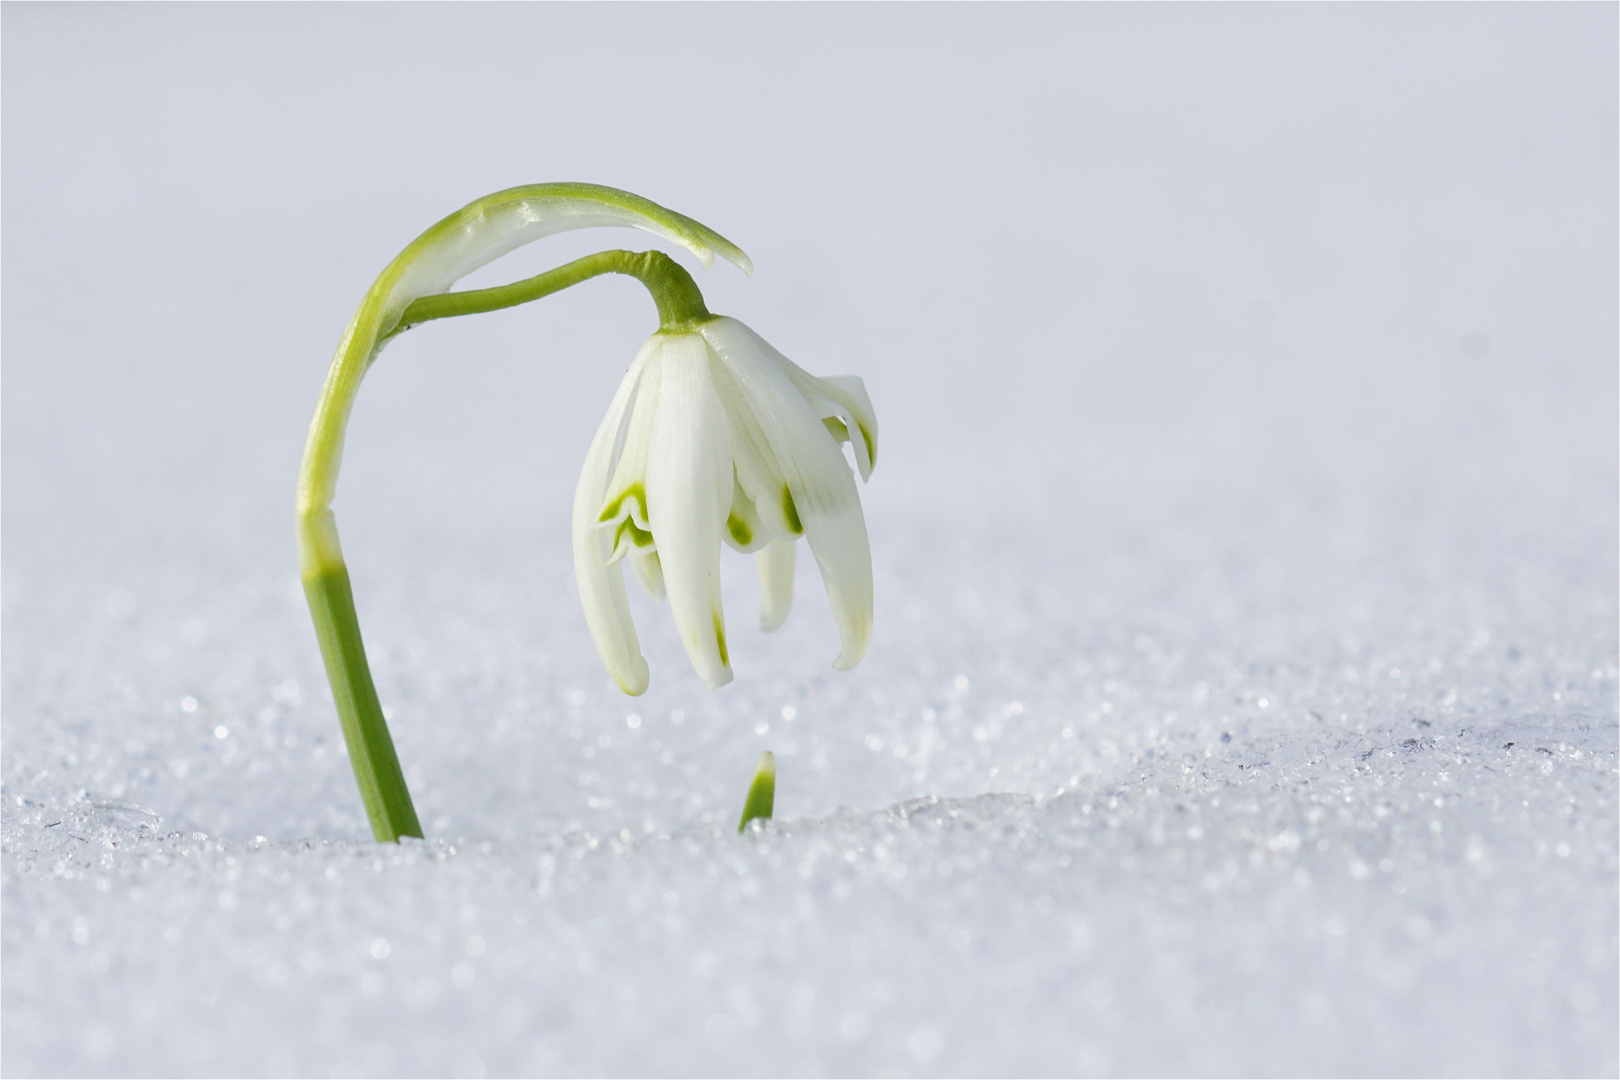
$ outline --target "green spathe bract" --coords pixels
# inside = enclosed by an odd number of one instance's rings
[[[710,317],[694,282],[684,269],[660,252],[605,251],[512,285],[448,295],[446,291],[463,276],[526,243],[565,231],[594,226],[631,226],[651,232],[688,248],[707,268],[717,253],[751,274],[752,263],[740,249],[700,223],[630,193],[600,185],[561,183],[518,187],[481,198],[429,228],[392,261],[368,291],[339,344],[310,425],[297,491],[297,527],[301,574],[356,777],[374,834],[380,842],[422,834],[370,675],[331,504],[334,497],[348,418],[365,372],[389,338],[422,321],[514,306],[607,272],[634,276],[649,289],[658,307],[662,330],[685,330]]]

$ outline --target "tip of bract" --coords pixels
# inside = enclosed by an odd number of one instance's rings
[[[754,265],[750,257],[738,247],[710,230],[706,230],[708,243],[703,250],[697,252],[704,269],[711,268],[716,253],[749,276],[753,275]]]

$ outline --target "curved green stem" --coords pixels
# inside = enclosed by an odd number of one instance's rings
[[[422,834],[370,673],[332,509],[347,423],[362,379],[384,344],[410,325],[438,318],[498,309],[529,301],[606,272],[635,276],[652,292],[664,329],[682,327],[709,317],[697,287],[685,270],[662,252],[606,251],[512,285],[457,294],[444,293],[457,279],[523,244],[567,229],[604,225],[640,227],[685,246],[709,266],[716,252],[751,273],[751,262],[735,245],[701,224],[633,194],[594,184],[543,184],[511,189],[481,198],[432,226],[391,262],[368,291],[341,340],[312,418],[298,483],[297,524],[301,575],[354,771],[373,832],[380,842]]]
[[[625,249],[599,252],[554,269],[508,285],[420,297],[406,307],[389,339],[420,323],[442,318],[489,312],[527,303],[602,274],[616,273],[636,278],[648,288],[658,308],[661,331],[680,331],[712,318],[690,273],[661,251],[632,252]]]

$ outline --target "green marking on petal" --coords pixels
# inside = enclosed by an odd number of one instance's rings
[[[632,498],[639,502],[644,518],[646,511],[646,497],[643,484],[637,482],[627,486],[614,500],[603,509],[598,519],[600,523],[606,523],[618,516],[625,501]]]
[[[719,655],[722,665],[729,666],[729,658],[724,629],[722,615],[715,611],[713,618]]]
[[[803,535],[803,528],[791,492],[785,484],[782,490],[782,504],[784,516],[790,529],[794,535]]]
[[[613,545],[616,549],[621,539],[628,533],[632,544],[639,550],[648,551],[655,549],[655,541],[653,535],[648,531],[640,529],[630,517],[626,517],[615,530]]]
[[[728,517],[727,526],[730,536],[740,546],[746,546],[751,542],[752,532],[747,523],[736,515],[732,514]]]
[[[867,459],[869,466],[875,468],[876,458],[875,447],[875,443],[871,434],[864,425],[856,424],[859,430],[867,451]]]

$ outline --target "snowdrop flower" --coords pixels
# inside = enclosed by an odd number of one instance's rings
[[[833,666],[846,670],[860,662],[869,642],[872,619],[872,578],[868,540],[858,492],[839,443],[850,442],[862,480],[868,478],[875,458],[877,425],[862,379],[850,376],[819,378],[809,375],[738,320],[713,316],[682,330],[664,329],[650,337],[633,361],[590,447],[576,491],[572,525],[576,574],[590,632],[614,681],[629,695],[641,694],[649,679],[626,598],[621,563],[627,559],[647,592],[656,599],[668,597],[680,636],[697,673],[711,689],[732,680],[720,590],[721,542],[756,555],[763,594],[761,625],[767,632],[781,625],[791,605],[796,541],[804,536],[820,568],[843,646]]]
[[[851,441],[863,479],[875,454],[876,421],[859,378],[811,378],[738,322],[711,316],[691,275],[663,251],[603,250],[528,278],[492,288],[450,291],[461,277],[531,241],[581,227],[626,226],[647,230],[683,247],[707,268],[718,255],[750,274],[753,264],[737,246],[699,222],[631,193],[594,184],[550,183],[511,188],[477,199],[425,230],[384,269],[364,296],[341,339],[312,417],[297,487],[297,531],[301,576],[362,802],[378,841],[423,835],[372,677],[332,509],[350,414],[365,375],[389,341],[419,324],[519,306],[604,274],[629,276],[646,287],[657,308],[660,329],[637,356],[591,448],[576,496],[573,533],[579,585],[592,635],[612,675],[626,692],[641,694],[649,677],[628,612],[619,564],[626,556],[655,597],[667,593],[690,658],[711,688],[731,680],[717,576],[720,541],[757,554],[764,588],[764,627],[779,626],[791,602],[795,541],[805,535],[822,569],[843,644],[836,666],[848,669],[860,660],[869,639],[872,601],[869,551],[859,499],[837,440]]]

